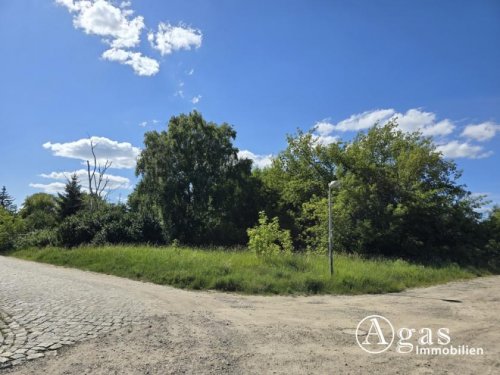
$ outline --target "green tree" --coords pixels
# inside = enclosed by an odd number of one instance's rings
[[[340,187],[334,190],[333,199],[334,227],[334,242],[337,249],[375,255],[386,255],[424,259],[435,258],[472,261],[480,244],[476,239],[480,227],[478,209],[482,204],[481,199],[476,199],[459,183],[460,173],[454,162],[443,159],[429,138],[422,137],[420,133],[409,134],[400,131],[394,121],[382,126],[375,126],[366,133],[360,133],[352,142],[339,142],[328,145],[321,145],[312,134],[299,132],[297,136],[288,138],[288,147],[276,159],[263,178],[266,185],[280,192],[280,218],[288,216],[295,242],[305,247],[326,249],[327,233],[327,186],[329,181],[335,179],[340,181]]]
[[[481,199],[475,199],[459,181],[461,173],[453,161],[444,159],[437,151],[430,138],[423,137],[419,132],[409,134],[399,130],[395,121],[383,126],[374,126],[365,134],[361,133],[339,154],[336,161],[338,166],[337,177],[341,182],[339,193],[335,195],[334,210],[337,229],[335,238],[338,246],[345,250],[424,259],[433,258],[463,260],[474,256],[471,251],[475,248],[474,233],[478,228],[480,215],[475,211],[481,206]]]
[[[55,227],[57,225],[58,217],[58,207],[56,198],[53,195],[45,193],[36,193],[27,197],[24,202],[22,208],[19,213],[25,222],[28,230],[37,230],[51,228]]]
[[[58,193],[58,206],[59,216],[61,220],[69,216],[73,215],[83,208],[83,196],[77,175],[73,174],[66,184],[64,194]]]
[[[270,167],[260,172],[260,176],[264,184],[264,188],[270,197],[276,197],[276,206],[269,209],[268,213],[278,217],[284,228],[291,230],[296,247],[320,247],[319,243],[323,241],[323,237],[319,235],[324,229],[314,227],[325,224],[324,217],[326,213],[326,205],[317,209],[312,209],[311,202],[317,202],[326,197],[326,186],[335,176],[337,167],[335,162],[342,151],[342,144],[333,144],[326,146],[318,142],[313,134],[300,131],[295,136],[287,136],[288,147],[276,157]],[[313,235],[314,231],[318,236]]]
[[[238,160],[237,150],[232,143],[237,133],[227,124],[218,125],[204,120],[198,112],[194,111],[188,115],[175,116],[170,119],[167,131],[159,133],[155,131],[145,134],[144,147],[138,160],[136,172],[141,178],[130,200],[130,204],[137,209],[149,211],[160,217],[171,239],[176,239],[184,243],[198,244],[207,243],[220,244],[245,243],[247,239],[245,229],[254,224],[257,218],[258,209],[256,205],[259,181],[251,175],[251,160]]]
[[[0,207],[1,207],[8,211],[12,213],[16,212],[17,208],[15,204],[13,203],[15,199],[11,196],[8,193],[5,186],[3,186],[0,192]]]
[[[8,250],[12,248],[17,238],[20,234],[24,232],[24,222],[19,216],[12,213],[7,210],[3,207],[0,207],[0,251]]]

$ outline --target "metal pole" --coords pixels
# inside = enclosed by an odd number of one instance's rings
[[[332,232],[332,223],[331,202],[331,187],[329,183],[328,190],[328,211],[329,225],[328,232],[329,260],[329,264],[330,274],[332,277],[333,273],[333,254],[332,247],[333,243]]]

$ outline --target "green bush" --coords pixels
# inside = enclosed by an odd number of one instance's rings
[[[255,252],[258,256],[262,256],[274,254],[282,252],[288,253],[292,252],[293,249],[290,232],[287,230],[282,230],[279,225],[278,218],[274,217],[270,222],[264,212],[259,212],[259,223],[256,227],[248,229],[247,231],[249,238],[248,246],[251,251]]]
[[[14,247],[17,249],[22,249],[26,248],[35,247],[41,248],[49,246],[58,246],[59,244],[58,236],[56,231],[52,229],[43,229],[39,230],[35,230],[18,236],[15,242]]]
[[[123,206],[113,205],[109,205],[93,211],[87,210],[81,211],[74,215],[67,217],[61,224],[58,229],[58,235],[62,245],[69,247],[78,246],[84,244],[92,244],[96,245],[109,244],[139,243],[160,244],[165,243],[166,241],[161,224],[152,214],[131,212]]]
[[[4,251],[9,250],[13,247],[16,240],[19,235],[25,230],[25,226],[23,220],[18,216],[8,211],[2,207],[0,207],[0,251]]]

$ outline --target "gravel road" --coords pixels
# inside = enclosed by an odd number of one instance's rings
[[[500,374],[500,275],[386,295],[282,297],[244,296],[214,292],[192,292],[105,275],[8,258],[0,256],[0,373],[13,374],[313,374],[340,373],[358,374],[375,373],[414,374]],[[364,317],[376,314],[389,318],[396,331],[402,327],[414,328],[416,333],[409,341],[418,346],[419,329],[426,327],[435,333],[440,328],[449,328],[450,345],[484,349],[483,355],[403,354],[396,351],[398,336],[388,351],[378,354],[365,353],[356,342],[355,329]],[[434,347],[439,346],[434,336]]]

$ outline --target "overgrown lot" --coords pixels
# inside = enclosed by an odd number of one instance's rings
[[[105,247],[82,247],[69,250],[61,248],[29,249],[15,251],[9,255],[23,259],[71,267],[188,289],[210,289],[251,294],[351,294],[396,292],[411,287],[419,287],[448,282],[454,280],[472,278],[482,273],[476,270],[461,268],[456,265],[432,266],[419,265],[400,260],[366,259],[357,256],[340,254],[335,257],[335,275],[331,278],[328,271],[328,265],[326,256],[295,254],[281,254],[258,258],[255,253],[241,250],[219,250],[172,247],[122,246],[107,246]]]

